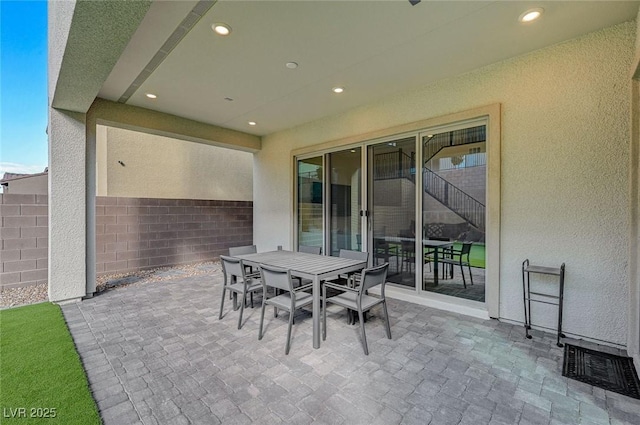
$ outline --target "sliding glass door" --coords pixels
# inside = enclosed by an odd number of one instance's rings
[[[324,235],[323,219],[324,177],[323,156],[319,156],[297,161],[297,213],[298,233],[297,237],[298,245],[305,245],[322,247]]]
[[[322,246],[326,255],[338,256],[341,249],[369,251],[371,266],[389,262],[388,282],[421,293],[433,293],[485,303],[485,250],[487,182],[487,128],[485,118],[467,122],[419,131],[396,137],[365,142],[360,146],[297,160],[298,199],[297,203],[298,245]]]
[[[460,128],[448,129],[421,134],[422,148],[423,179],[422,202],[423,243],[425,249],[423,281],[422,290],[481,302],[485,302],[485,253],[486,193],[486,124],[476,125]]]
[[[407,287],[415,287],[416,277],[416,152],[416,137],[410,137],[384,142],[369,146],[368,164],[369,172],[368,199],[370,244],[374,265],[389,262],[388,281]]]
[[[328,166],[330,170],[329,212],[328,219],[329,224],[328,255],[338,256],[341,249],[361,251],[362,247],[361,220],[362,201],[361,190],[361,148],[354,148],[328,154]]]

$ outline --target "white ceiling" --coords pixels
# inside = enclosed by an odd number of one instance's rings
[[[411,7],[408,0],[378,1],[217,1],[126,103],[257,135],[264,135],[347,110],[390,95],[410,90],[490,64],[635,18],[640,1],[558,1],[546,2],[524,1],[425,1]],[[117,101],[195,5],[196,1],[155,1],[99,93],[100,97]],[[517,22],[518,15],[531,7],[542,7],[546,11],[540,20],[527,25]],[[232,34],[224,38],[213,33],[210,25],[215,22],[224,22],[232,27]],[[336,86],[345,86],[345,93],[337,95],[330,90]],[[293,70],[285,67],[287,61],[296,61],[300,66]],[[145,97],[150,92],[159,96],[154,101]],[[246,123],[251,120],[258,123],[254,128]]]

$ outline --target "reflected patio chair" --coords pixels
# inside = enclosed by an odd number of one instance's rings
[[[436,249],[438,252],[439,260],[442,258],[450,257],[450,248],[429,248],[425,250],[424,257],[425,263],[429,263],[429,269],[431,272],[431,264],[435,259]],[[442,264],[441,279],[446,279],[452,277],[451,264]],[[430,237],[429,240],[439,241],[443,241],[447,242],[451,240],[450,238],[446,237],[441,237],[438,236],[434,237]]]
[[[364,312],[368,311],[378,304],[382,304],[386,325],[386,333],[388,338],[391,339],[391,335],[389,317],[386,304],[385,291],[386,278],[389,264],[385,264],[363,270],[361,284],[356,288],[352,288],[327,282],[323,286],[323,340],[326,340],[327,327],[326,322],[326,315],[327,303],[331,303],[339,305],[349,310],[357,312],[360,324],[362,342],[365,355],[368,355],[368,348],[366,337],[364,319]],[[380,292],[380,296],[368,295],[367,291],[381,284]],[[340,294],[327,298],[327,287],[340,291]]]
[[[222,319],[226,292],[228,290],[232,294],[241,295],[240,312],[238,322],[238,329],[242,328],[242,318],[246,300],[246,295],[262,289],[262,285],[259,279],[255,277],[247,276],[245,270],[242,260],[232,257],[224,256],[220,256],[223,271],[224,279],[219,318]],[[235,301],[234,303],[234,310],[238,309]],[[253,300],[252,305],[253,308]]]
[[[311,294],[302,291],[311,288],[311,285],[302,286],[294,289],[290,270],[274,267],[264,265],[260,265],[261,279],[263,287],[263,299],[261,311],[259,332],[258,339],[261,340],[263,336],[263,324],[266,305],[270,305],[274,306],[274,317],[277,317],[278,308],[289,312],[287,339],[285,350],[285,354],[289,354],[291,339],[291,333],[295,311],[312,303],[313,298]],[[269,287],[274,288],[275,295],[269,298],[268,291]],[[284,293],[278,295],[279,291]]]
[[[416,253],[415,250],[415,237],[411,235],[402,233],[397,236],[404,239],[409,239],[413,238],[413,240],[402,240],[400,244],[401,250],[401,272],[404,272],[405,264],[409,273],[413,272],[412,271],[412,265],[415,270]]]
[[[466,281],[463,266],[467,266],[469,273],[472,286],[473,284],[473,278],[470,263],[469,257],[472,245],[472,242],[464,242],[460,250],[450,249],[448,252],[448,257],[446,258],[439,259],[439,262],[451,265],[452,266],[458,265],[460,269],[462,275],[464,288],[466,288]]]
[[[391,258],[395,258],[396,266],[395,273],[398,273],[400,271],[399,266],[399,256],[400,258],[399,246],[396,244],[392,244],[385,240],[385,236],[381,236],[373,238],[373,249],[374,255],[373,264],[376,265],[380,264],[380,259],[383,262],[381,263],[390,262]]]

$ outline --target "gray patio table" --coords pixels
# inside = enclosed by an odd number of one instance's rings
[[[423,246],[434,248],[434,285],[437,286],[438,284],[438,253],[440,249],[449,248],[453,247],[454,242],[446,241],[442,241],[426,239],[423,239]]]
[[[242,259],[245,264],[255,266],[262,264],[291,270],[292,276],[313,280],[312,295],[313,348],[320,348],[320,322],[321,312],[320,308],[321,288],[320,283],[328,278],[361,270],[366,267],[367,263],[362,261],[350,259],[282,250],[259,253],[236,255],[235,258]]]
[[[454,246],[454,242],[428,239],[423,239],[422,242],[423,246],[427,247],[434,248],[434,285],[437,286],[438,284],[438,253],[440,249],[449,248]],[[398,243],[405,242],[415,242],[415,238],[401,237],[395,237],[392,236],[388,237],[384,237],[384,240],[388,242]]]

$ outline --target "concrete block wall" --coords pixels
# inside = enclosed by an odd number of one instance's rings
[[[33,285],[47,282],[48,242],[48,199],[46,195],[0,194],[0,216],[2,221],[0,229],[0,287],[8,288]]]
[[[96,271],[98,275],[129,272],[148,268],[185,264],[215,259],[228,252],[229,246],[253,245],[253,202],[236,201],[96,197]],[[48,199],[45,195],[0,194],[0,216],[2,221],[0,229],[0,289],[47,283],[48,272]]]
[[[184,264],[214,259],[228,252],[229,246],[253,245],[253,211],[252,202],[244,201],[196,200],[110,197],[96,197],[96,271],[97,275],[133,271],[148,268]]]

